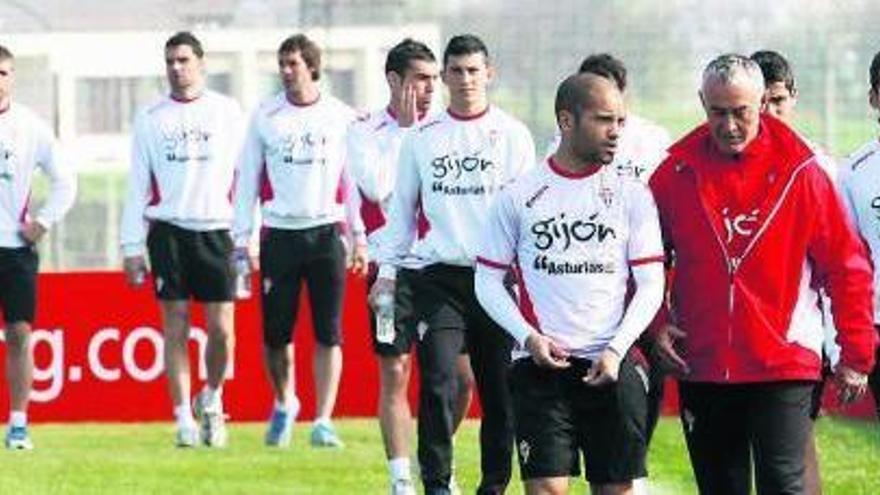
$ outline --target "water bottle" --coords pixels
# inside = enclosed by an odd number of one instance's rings
[[[376,331],[376,339],[378,343],[387,344],[393,344],[395,337],[394,306],[394,298],[392,293],[382,293],[376,299],[375,315]]]
[[[246,252],[235,253],[234,259],[235,281],[235,298],[241,300],[251,298],[251,270],[250,261]]]
[[[146,267],[142,267],[134,274],[133,285],[135,287],[139,287],[143,286],[146,280],[147,274]]]

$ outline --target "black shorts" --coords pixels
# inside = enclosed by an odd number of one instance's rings
[[[301,230],[267,229],[261,242],[260,260],[262,273],[261,289],[264,344],[271,348],[283,347],[292,342],[292,328],[298,313],[300,294],[303,280],[307,283],[316,341],[323,346],[333,346],[342,344],[341,325],[341,316],[345,283],[345,250],[339,228],[335,223]]]
[[[552,370],[541,368],[530,359],[520,359],[513,364],[511,378],[517,447],[521,476],[525,479],[577,476],[580,471],[580,455],[583,453],[585,477],[589,482],[601,484],[626,482],[646,476],[646,444],[647,384],[644,370],[640,371],[631,359],[627,358],[622,362],[617,383],[596,388],[582,382],[590,366],[590,361],[572,358],[570,367],[564,370]]]
[[[375,314],[372,307],[368,305],[371,337],[374,351],[377,355],[385,357],[395,357],[409,354],[416,340],[418,322],[415,313],[413,305],[413,290],[412,280],[414,275],[411,270],[401,269],[397,271],[394,300],[395,334],[393,342],[389,343],[381,343],[376,340],[376,325]],[[368,278],[367,289],[368,295],[377,275],[377,268],[372,264]]]
[[[32,323],[35,315],[36,299],[36,282],[38,267],[38,254],[33,246],[17,248],[0,248],[0,306],[2,306],[4,320],[7,324],[11,323],[22,322]]]
[[[194,231],[182,228],[165,222],[157,221],[151,225],[147,239],[147,243],[156,297],[161,300],[169,301],[194,299],[200,302],[232,302],[234,295],[234,273],[230,262],[233,244],[228,230]]]

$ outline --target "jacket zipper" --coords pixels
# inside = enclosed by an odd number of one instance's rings
[[[710,227],[727,265],[728,273],[728,299],[727,338],[728,348],[732,348],[732,319],[735,299],[734,282],[736,272],[745,258],[750,252],[773,219],[778,212],[795,179],[813,157],[812,156],[795,168],[782,192],[764,222],[739,257],[731,257],[715,226],[708,212],[701,193],[700,180],[698,174],[696,177],[698,189],[697,193],[701,204],[704,216]],[[724,376],[726,382],[730,379],[730,370],[729,363],[725,363]]]

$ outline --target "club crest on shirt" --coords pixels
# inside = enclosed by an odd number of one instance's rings
[[[15,158],[15,153],[11,148],[7,148],[4,143],[0,142],[0,180],[12,181],[14,175],[12,171]]]
[[[756,232],[759,225],[759,209],[754,209],[750,212],[733,215],[728,207],[722,208],[722,218],[726,233],[726,243],[730,244],[737,236],[746,237],[750,237]]]

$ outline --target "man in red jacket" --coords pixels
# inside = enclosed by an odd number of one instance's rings
[[[749,494],[753,457],[758,493],[792,494],[803,493],[804,447],[809,425],[810,395],[821,368],[822,321],[811,280],[822,280],[831,299],[842,352],[835,374],[842,401],[852,401],[865,393],[868,372],[873,366],[876,339],[872,319],[872,273],[865,249],[847,217],[828,176],[822,172],[810,147],[790,128],[760,111],[764,84],[758,64],[741,55],[721,55],[705,68],[700,95],[708,120],[672,146],[668,157],[649,181],[658,205],[665,243],[676,271],[672,282],[668,324],[661,326],[656,337],[661,358],[680,376],[681,418],[695,475],[701,494]]]

